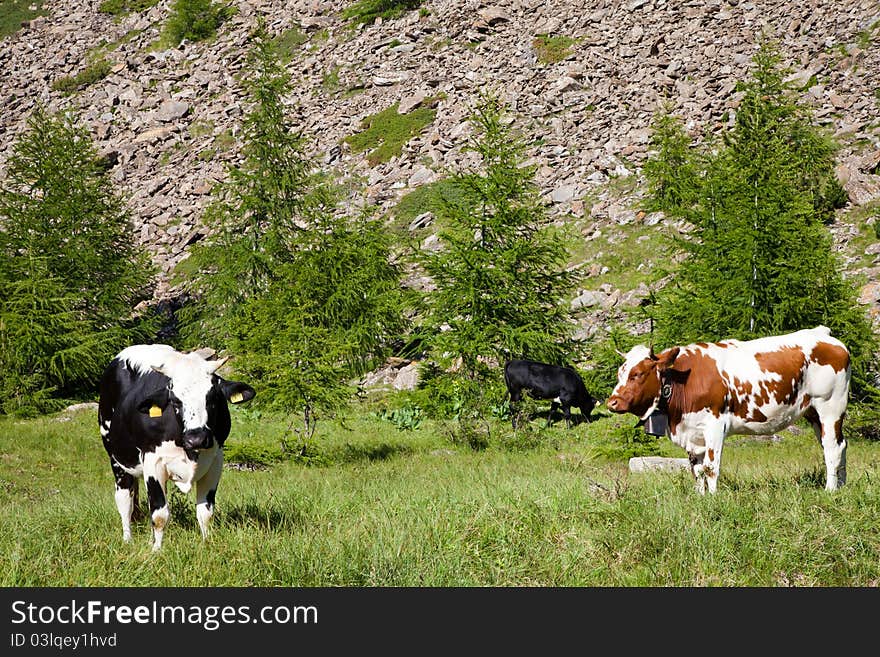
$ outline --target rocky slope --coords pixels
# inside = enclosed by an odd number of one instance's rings
[[[538,166],[538,181],[556,220],[574,223],[586,240],[620,227],[667,220],[639,212],[640,170],[646,156],[653,113],[666,98],[695,134],[717,131],[733,122],[738,101],[735,84],[746,76],[761,31],[779,39],[793,78],[822,122],[841,144],[838,173],[851,198],[832,228],[852,274],[863,276],[862,301],[880,318],[880,249],[874,240],[865,255],[864,223],[874,221],[880,194],[880,5],[877,1],[711,0],[645,0],[548,3],[536,0],[463,1],[431,0],[400,18],[355,28],[340,16],[341,4],[316,1],[233,1],[238,10],[213,41],[160,50],[153,48],[172,1],[117,19],[98,12],[99,0],[72,3],[48,0],[47,13],[0,42],[0,170],[35,101],[55,109],[72,108],[89,127],[99,148],[113,163],[112,176],[127,197],[138,239],[152,251],[164,274],[154,296],[171,295],[170,273],[207,229],[199,223],[211,191],[237,156],[235,142],[246,107],[239,83],[248,32],[261,14],[274,35],[298,27],[306,38],[288,62],[295,88],[288,101],[318,163],[353,181],[351,204],[375,203],[390,209],[405,193],[467,163],[472,155],[461,150],[470,129],[466,118],[480,90],[495,89],[506,100],[532,145],[529,155]],[[355,153],[341,140],[359,130],[361,120],[398,102],[403,112],[438,96],[436,120],[390,161],[371,166],[363,153]],[[52,82],[83,70],[99,55],[111,60],[109,76],[71,95],[52,90]],[[608,283],[580,297],[581,303],[606,309],[635,300],[646,289],[619,289]],[[568,50],[560,61],[544,62],[534,42],[541,35],[561,37]]]

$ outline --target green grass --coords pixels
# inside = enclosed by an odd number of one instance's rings
[[[371,167],[401,154],[404,144],[433,122],[437,110],[426,106],[420,107],[406,114],[398,114],[398,104],[396,103],[390,107],[366,118],[362,122],[362,131],[345,138],[344,141],[349,144],[354,152],[370,151],[367,157]],[[427,100],[425,106],[431,103]]]
[[[194,139],[209,135],[213,132],[215,125],[212,120],[198,120],[191,123],[188,128],[189,135]]]
[[[454,202],[462,197],[464,191],[457,188],[454,179],[442,179],[434,182],[422,185],[404,195],[391,211],[393,218],[391,228],[396,231],[407,232],[409,226],[415,218],[426,212],[431,212],[435,214],[435,219],[444,199]],[[415,235],[420,237],[437,230],[437,225],[436,224],[414,232]]]
[[[537,55],[539,61],[543,63],[556,63],[562,61],[568,57],[573,53],[572,47],[576,44],[578,40],[573,38],[562,35],[548,36],[550,35],[541,35],[533,38],[532,45]]]
[[[33,19],[34,17],[48,14],[47,10],[43,8],[43,3],[39,1],[29,0],[0,0],[0,39],[18,31],[21,27],[22,21]],[[37,8],[34,11],[29,8],[33,6]]]
[[[105,78],[110,72],[112,65],[109,60],[101,58],[88,64],[84,69],[75,75],[71,76],[64,76],[53,81],[51,85],[51,89],[67,94],[71,94],[81,90]]]
[[[326,93],[332,93],[340,89],[339,73],[340,67],[336,66],[322,76],[321,87]]]
[[[227,129],[219,134],[214,138],[213,147],[219,151],[227,151],[233,147],[237,142],[235,137],[233,134],[231,129]]]
[[[98,8],[99,12],[118,17],[121,17],[133,13],[139,13],[148,9],[158,4],[159,0],[103,0]]]
[[[451,444],[439,423],[426,419],[415,431],[398,431],[393,424],[356,408],[342,420],[321,422],[316,439],[326,464],[316,468],[285,460],[259,471],[226,469],[219,490],[210,550],[204,549],[195,518],[193,495],[171,494],[172,517],[161,553],[151,555],[149,529],[145,519],[134,522],[132,544],[123,544],[108,460],[98,437],[94,411],[24,421],[0,420],[0,586],[21,586],[261,586],[864,586],[880,584],[880,485],[880,444],[854,440],[849,444],[849,483],[834,494],[823,490],[822,454],[810,432],[784,433],[781,443],[732,436],[726,446],[718,495],[699,497],[686,473],[629,474],[624,460],[597,455],[632,418],[604,417],[566,432],[561,421],[545,430],[540,416],[533,423],[538,439],[531,448],[512,450],[501,447],[508,426],[495,424],[489,448],[478,452]],[[245,444],[271,446],[288,431],[286,421],[235,408],[228,454]],[[680,457],[680,451],[664,439],[660,451]],[[140,509],[147,508],[142,487]]]
[[[185,39],[192,42],[212,40],[225,22],[238,13],[238,8],[233,4],[225,4],[211,0],[174,0],[167,17],[157,47],[175,47]]]
[[[274,39],[274,43],[284,61],[288,62],[292,60],[296,53],[304,43],[308,41],[308,35],[303,32],[299,26],[293,26],[283,32]]]
[[[134,29],[127,32],[117,40],[111,41],[102,40],[100,44],[89,51],[86,58],[92,61],[99,60],[117,49],[121,46],[133,40],[143,33],[144,29]]]
[[[342,17],[356,24],[370,24],[380,17],[384,20],[397,18],[409,11],[419,8],[422,0],[359,0],[345,8],[342,13]]]
[[[662,276],[664,272],[675,270],[675,247],[670,238],[672,230],[662,225],[649,226],[639,223],[604,226],[599,236],[589,241],[578,235],[569,245],[572,264],[586,263],[582,268],[588,271],[591,265],[608,268],[607,272],[585,279],[582,284],[585,289],[595,290],[605,283],[624,291],[635,289],[642,283],[649,284]]]
[[[845,217],[844,221],[853,223],[856,229],[855,234],[851,235],[846,246],[846,254],[854,260],[849,268],[866,268],[872,266],[876,255],[866,253],[867,247],[880,242],[880,235],[876,232],[880,226],[880,202],[872,202],[850,211]],[[874,216],[874,224],[868,225],[867,218]]]

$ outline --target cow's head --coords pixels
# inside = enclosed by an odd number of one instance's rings
[[[624,362],[618,370],[618,382],[606,404],[611,411],[618,413],[632,413],[644,420],[656,409],[660,400],[662,381],[666,372],[670,370],[680,351],[679,347],[670,348],[658,355],[653,354],[653,349],[640,344],[624,355]]]
[[[225,380],[216,373],[226,360],[208,361],[195,353],[185,354],[175,353],[159,366],[152,368],[169,379],[167,385],[139,403],[138,408],[141,412],[167,417],[167,410],[170,405],[178,424],[179,445],[186,449],[206,449],[212,447],[216,442],[225,440],[229,431],[229,416],[226,402],[237,404],[253,399],[255,390],[245,383]]]

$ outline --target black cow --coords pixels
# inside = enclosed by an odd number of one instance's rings
[[[166,345],[133,345],[120,352],[107,367],[101,380],[98,416],[99,428],[116,482],[116,504],[122,520],[124,541],[131,541],[131,514],[137,504],[138,478],[144,478],[148,497],[155,551],[161,547],[164,528],[170,516],[166,498],[166,481],[170,479],[186,494],[195,482],[197,486],[196,515],[203,537],[207,536],[223,462],[223,444],[230,432],[231,422],[227,402],[240,403],[254,398],[255,390],[244,383],[225,380],[215,373],[226,360],[208,361],[196,353],[183,354]]]
[[[547,422],[549,426],[554,410],[561,406],[565,417],[567,428],[571,427],[571,406],[579,407],[584,418],[588,420],[596,402],[587,391],[579,374],[571,368],[552,365],[529,360],[511,360],[504,365],[504,377],[512,405],[522,399],[522,391],[527,391],[531,397],[538,399],[553,399]],[[514,428],[516,428],[516,411],[512,415]]]

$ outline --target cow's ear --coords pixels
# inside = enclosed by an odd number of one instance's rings
[[[139,412],[148,414],[152,417],[159,417],[167,406],[170,399],[167,389],[163,388],[147,397],[138,404],[137,408]]]
[[[226,398],[230,403],[237,404],[248,401],[256,395],[255,390],[247,384],[239,382],[225,380],[221,379],[219,382],[219,387]]]
[[[680,347],[674,347],[663,352],[656,357],[658,368],[662,371],[671,368],[680,351]]]
[[[681,384],[686,383],[691,370],[690,368],[683,370],[677,370],[670,368],[666,370],[667,381]]]

